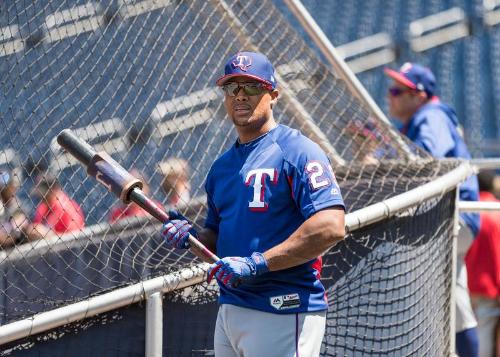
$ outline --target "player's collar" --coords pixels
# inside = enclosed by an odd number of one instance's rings
[[[273,131],[278,127],[278,124],[272,128],[268,131],[264,133],[252,140],[248,142],[241,144],[239,138],[236,140],[235,147],[237,148],[241,147],[242,148],[246,148],[251,147],[258,143],[259,142],[265,137]]]

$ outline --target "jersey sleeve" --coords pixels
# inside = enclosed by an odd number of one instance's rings
[[[325,153],[316,144],[308,142],[300,148],[299,152],[296,156],[292,156],[287,160],[285,160],[285,172],[292,191],[292,196],[303,216],[307,219],[315,213],[323,209],[330,207],[339,206],[345,208],[340,189],[336,180],[331,164]]]
[[[449,151],[453,149],[455,143],[447,123],[447,119],[445,118],[443,113],[436,111],[432,111],[426,114],[426,120],[421,124],[418,136],[414,139],[414,143],[421,147],[432,155],[437,158],[444,158]]]
[[[213,192],[212,187],[210,183],[210,175],[209,175],[205,184],[205,188],[207,195],[207,216],[205,222],[204,227],[209,229],[213,231],[218,234],[219,232],[219,227],[220,219],[217,208],[214,203],[212,198],[213,196]]]

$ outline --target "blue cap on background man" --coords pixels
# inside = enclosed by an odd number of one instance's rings
[[[245,77],[262,82],[270,86],[270,89],[275,89],[277,84],[274,72],[274,68],[273,66],[266,56],[260,53],[252,52],[239,52],[229,59],[225,66],[225,74],[216,81],[217,86],[221,86],[228,80],[234,77]]]
[[[399,72],[388,68],[384,69],[385,73],[394,80],[412,89],[419,91],[425,91],[429,99],[434,96],[436,88],[436,82],[435,77],[431,70],[428,68],[418,64],[407,62],[400,67]]]

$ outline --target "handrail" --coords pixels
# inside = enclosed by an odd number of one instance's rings
[[[138,228],[152,222],[159,223],[150,216],[132,216],[126,217],[113,223],[103,222],[85,227],[80,230],[66,233],[56,236],[52,239],[41,239],[17,245],[9,249],[0,251],[0,263],[8,258],[10,260],[21,259],[28,254],[32,255],[37,251],[45,249],[50,250],[61,248],[64,249],[73,243],[78,244],[84,239],[95,236],[104,235],[108,233],[119,233],[128,230]],[[206,196],[203,195],[191,198],[189,202],[179,204],[176,208],[181,211],[186,209],[190,210],[195,209],[195,210],[206,202]]]
[[[475,168],[477,172],[484,169],[500,169],[500,158],[483,158],[481,159],[474,159],[470,160],[471,165]]]
[[[426,200],[444,193],[452,189],[461,183],[469,176],[475,173],[473,168],[468,161],[463,161],[461,165],[435,180],[406,192],[383,201],[361,209],[346,215],[346,228],[351,232],[390,217],[397,213]]]
[[[458,207],[460,212],[469,212],[490,211],[500,211],[500,202],[488,201],[460,201]]]

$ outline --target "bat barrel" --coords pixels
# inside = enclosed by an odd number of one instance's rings
[[[67,151],[79,161],[87,167],[91,162],[92,159],[96,154],[95,150],[87,143],[83,140],[76,136],[76,135],[72,130],[68,129],[63,129],[57,137],[57,143]]]
[[[131,191],[129,195],[130,201],[134,202],[144,209],[154,217],[162,223],[168,222],[169,218],[168,214],[160,207],[158,207],[156,203],[145,195],[141,189],[134,187]]]
[[[143,183],[134,177],[109,155],[104,152],[97,153],[90,145],[83,140],[79,138],[69,129],[64,129],[57,137],[58,144],[66,150],[87,168],[87,173],[92,176],[118,197],[125,203],[134,202],[144,209],[161,222],[164,223],[169,220],[168,214],[152,200],[145,195],[142,191]],[[188,240],[194,253],[199,257],[215,263],[219,258],[194,237],[190,235]]]

